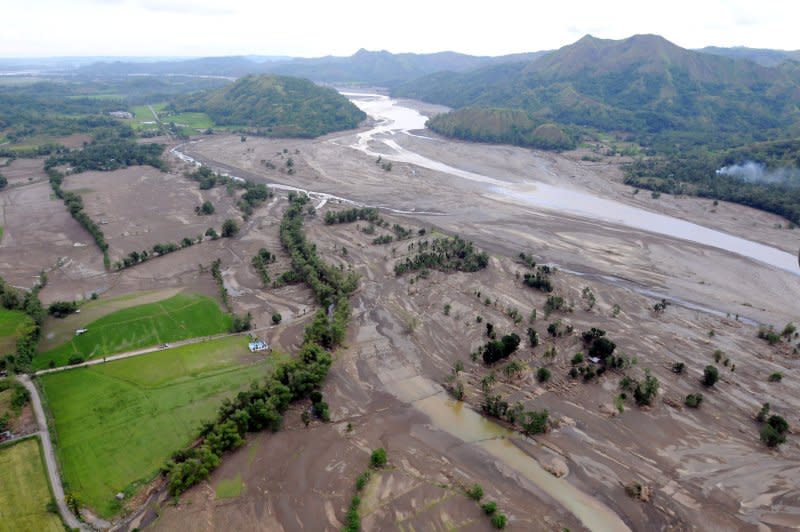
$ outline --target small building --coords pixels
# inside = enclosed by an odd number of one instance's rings
[[[88,329],[83,328],[85,329],[77,329],[75,332],[75,336],[79,336],[89,331],[88,330]]]
[[[592,363],[597,364],[601,362],[601,359],[597,357],[590,357],[589,359]]]
[[[254,341],[249,342],[248,346],[250,351],[253,352],[262,351],[270,349],[269,344],[259,339],[255,339]]]
[[[133,115],[129,112],[125,111],[113,111],[109,113],[112,117],[116,118],[125,119],[132,119]]]

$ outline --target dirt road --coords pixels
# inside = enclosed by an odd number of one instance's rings
[[[30,393],[32,403],[39,428],[38,434],[41,440],[47,472],[55,500],[58,506],[60,515],[66,524],[73,529],[90,530],[85,524],[80,521],[71,513],[66,504],[64,491],[57,462],[55,455],[49,430],[39,394],[36,387],[27,375],[19,375],[18,379]]]

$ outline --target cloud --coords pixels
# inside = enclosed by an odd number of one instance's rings
[[[136,3],[142,8],[150,11],[171,13],[175,14],[199,16],[219,16],[232,15],[236,13],[234,9],[223,7],[217,5],[207,4],[186,0],[142,0]]]

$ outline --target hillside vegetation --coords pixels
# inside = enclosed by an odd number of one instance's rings
[[[800,94],[797,90],[797,75],[792,68],[763,66],[752,62],[682,49],[658,36],[639,35],[623,40],[605,40],[587,36],[577,42],[530,62],[498,65],[463,74],[439,73],[398,86],[392,93],[458,108],[472,106],[513,108],[526,111],[532,119],[625,133],[641,144],[669,153],[696,144],[717,148],[765,139],[798,130]]]
[[[356,127],[367,116],[348,100],[333,89],[318,86],[308,80],[290,77],[261,75],[244,77],[229,85],[217,90],[192,94],[178,97],[167,107],[170,112],[194,112],[205,113],[218,125],[244,128],[253,134],[283,137],[314,137],[335,131]]]

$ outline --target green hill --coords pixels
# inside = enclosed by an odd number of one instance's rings
[[[669,151],[682,146],[701,144],[714,148],[746,143],[798,131],[800,95],[797,70],[786,67],[766,67],[748,60],[740,60],[683,49],[658,36],[638,35],[622,40],[607,40],[586,36],[577,42],[529,62],[497,65],[466,73],[438,73],[396,87],[392,94],[439,103],[458,108],[470,106],[499,107],[524,110],[534,120],[594,128],[605,131],[626,133],[642,144]]]
[[[177,113],[186,112],[205,112],[217,125],[243,128],[254,134],[281,137],[315,137],[331,132],[355,127],[367,117],[362,111],[333,89],[318,86],[309,80],[289,77],[264,75],[260,76],[247,76],[221,89],[177,97],[169,106],[169,111]]]

